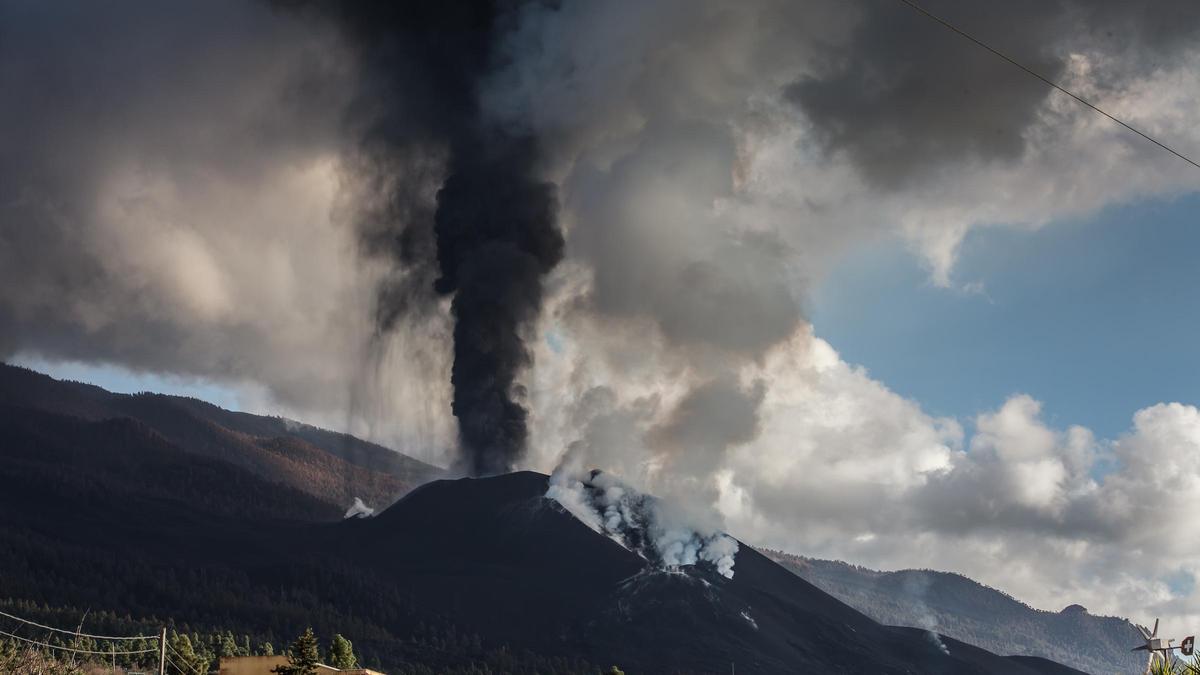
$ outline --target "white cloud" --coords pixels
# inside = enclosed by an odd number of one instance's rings
[[[787,408],[772,409],[766,428],[780,428],[779,435],[766,434],[732,460],[721,507],[731,530],[751,542],[883,568],[920,567],[959,571],[1050,611],[1077,601],[1093,610],[1144,620],[1160,615],[1180,628],[1200,617],[1191,603],[1197,599],[1186,583],[1172,592],[1170,581],[1194,578],[1200,559],[1200,541],[1188,535],[1187,525],[1200,506],[1200,410],[1173,402],[1137,411],[1130,433],[1114,441],[1096,442],[1086,428],[1052,429],[1040,418],[1040,405],[1026,395],[1013,396],[996,411],[980,415],[966,450],[955,450],[956,428],[926,416],[915,406],[842,363],[804,386],[800,410],[821,411],[812,416],[791,414]],[[1118,464],[1113,472],[1097,479],[1097,461],[1109,452]],[[826,382],[837,388],[835,395],[821,390]]]
[[[1188,581],[1200,570],[1200,540],[1187,535],[1187,525],[1200,508],[1200,409],[1176,403],[1156,405],[1136,412],[1130,432],[1116,439],[1098,440],[1084,427],[1055,428],[1044,422],[1040,402],[1020,393],[977,417],[969,436],[956,420],[935,418],[846,361],[825,341],[802,332],[741,373],[745,381],[768,378],[756,438],[729,449],[713,472],[717,489],[715,510],[731,533],[749,543],[885,569],[916,567],[958,571],[1050,611],[1078,602],[1094,611],[1146,621],[1161,615],[1170,631],[1200,619]],[[650,490],[669,493],[680,486],[655,473],[656,453],[646,438],[674,408],[669,375],[662,380],[662,396],[653,396],[656,368],[642,370],[641,384],[627,389],[596,386],[614,375],[601,358],[582,359],[569,338],[564,349],[539,353],[538,375],[546,392],[533,391],[539,417],[533,466],[550,470],[560,449],[577,437],[574,461],[610,470]],[[665,358],[651,341],[625,347],[651,360]]]
[[[64,28],[62,12],[39,6],[0,5],[0,14],[19,27],[0,46],[0,89],[10,93],[0,111],[0,144],[8,152],[0,173],[0,350],[0,358],[65,363],[81,361],[202,379],[237,390],[244,405],[374,437],[424,458],[440,459],[454,438],[446,382],[445,317],[435,313],[389,336],[375,336],[372,313],[376,284],[388,271],[378,260],[363,260],[344,200],[359,200],[343,125],[356,71],[334,31],[257,3],[212,3],[180,9],[135,2],[116,7],[77,6],[72,21],[90,28],[84,34]]]

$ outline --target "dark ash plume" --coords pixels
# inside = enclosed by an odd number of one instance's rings
[[[493,70],[500,41],[514,21],[518,3],[500,1],[312,4],[320,14],[333,17],[345,30],[364,67],[357,105],[353,106],[351,124],[361,126],[362,143],[359,179],[384,190],[383,206],[365,210],[360,220],[363,247],[371,254],[388,256],[400,271],[378,291],[376,315],[381,332],[391,330],[399,319],[436,301],[436,294],[450,296],[454,320],[453,411],[459,424],[462,470],[477,476],[510,471],[525,449],[527,412],[519,400],[518,374],[532,360],[522,335],[538,315],[543,297],[542,278],[563,258],[563,238],[557,226],[556,186],[538,178],[538,148],[535,139],[516,136],[489,120],[478,98],[483,81]],[[422,203],[422,191],[404,177],[422,175],[431,155],[444,156],[443,179],[434,204]]]
[[[515,377],[531,358],[522,338],[522,329],[536,319],[542,300],[542,277],[558,263],[563,253],[563,239],[556,226],[557,204],[554,185],[530,178],[533,150],[527,141],[497,150],[494,144],[484,144],[475,152],[457,154],[451,173],[437,196],[436,230],[441,277],[435,282],[437,292],[453,295],[455,355],[452,376],[454,414],[458,419],[466,469],[475,475],[507,472],[526,447],[526,409],[514,399]]]

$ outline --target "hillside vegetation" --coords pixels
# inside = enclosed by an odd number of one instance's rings
[[[1003,593],[958,574],[927,570],[877,571],[840,562],[807,558],[770,550],[764,552],[781,565],[846,603],[882,623],[926,628],[1001,654],[1042,656],[1094,674],[1141,672],[1145,656],[1129,652],[1142,641],[1135,627],[1124,618],[1093,616],[1077,604],[1058,612],[1037,610]]]
[[[0,363],[0,406],[13,424],[26,414],[41,415],[40,422],[23,425],[22,434],[43,434],[60,423],[73,429],[76,439],[45,439],[75,453],[92,444],[76,442],[97,431],[102,435],[94,462],[113,456],[112,433],[140,436],[133,444],[139,447],[154,445],[175,452],[221,461],[243,469],[271,483],[287,486],[334,507],[339,517],[357,496],[374,509],[383,509],[416,486],[443,474],[440,469],[389,449],[345,434],[333,432],[278,417],[269,417],[229,411],[196,399],[149,393],[127,395],[113,393],[96,386],[58,380],[27,369]],[[103,423],[124,429],[119,431],[88,423]],[[298,515],[311,516],[303,503]]]

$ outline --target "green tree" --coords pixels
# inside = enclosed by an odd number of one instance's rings
[[[274,645],[270,642],[263,642],[260,646],[259,651],[259,655],[264,656],[275,656]]]
[[[0,668],[0,672],[15,672],[10,666],[12,661],[15,661],[19,650],[15,640],[0,639]]]
[[[208,672],[209,660],[196,653],[191,639],[185,634],[172,633],[168,641],[168,656],[176,667],[185,672]]]
[[[335,634],[332,639],[327,656],[327,665],[340,669],[353,669],[358,667],[358,663],[353,651],[353,647],[351,642],[340,634]]]
[[[220,642],[216,651],[218,656],[223,657],[234,657],[240,655],[238,647],[231,633],[227,632],[220,637]]]
[[[320,656],[319,644],[310,626],[299,638],[288,647],[286,653],[289,663],[278,666],[271,671],[280,675],[316,675]]]
[[[607,671],[606,675],[625,675],[623,671],[614,665]]]

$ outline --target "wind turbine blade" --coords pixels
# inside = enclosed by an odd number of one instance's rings
[[[1136,627],[1142,635],[1144,639],[1150,639],[1151,636],[1149,631],[1146,627],[1139,624],[1135,624]]]
[[[1159,620],[1157,617],[1154,624],[1154,626],[1151,637],[1156,637],[1159,625]]]

